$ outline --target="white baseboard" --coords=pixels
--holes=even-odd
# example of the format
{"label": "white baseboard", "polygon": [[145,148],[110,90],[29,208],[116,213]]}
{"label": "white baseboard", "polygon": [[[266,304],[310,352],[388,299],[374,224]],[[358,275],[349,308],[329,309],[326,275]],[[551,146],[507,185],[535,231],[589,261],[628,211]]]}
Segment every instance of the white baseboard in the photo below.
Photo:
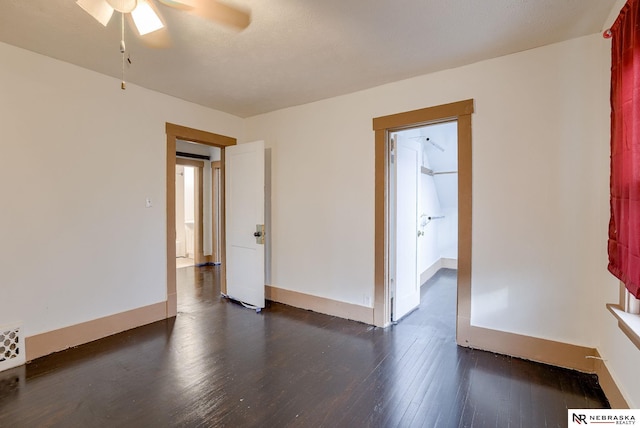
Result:
{"label": "white baseboard", "polygon": [[458,264],[458,263],[457,259],[451,258],[441,258],[442,266],[442,268],[452,269],[457,270]]}
{"label": "white baseboard", "polygon": [[420,284],[423,284],[435,275],[440,269],[444,268],[453,269],[457,269],[457,259],[447,258],[440,258],[430,266],[426,270],[421,273],[420,278]]}

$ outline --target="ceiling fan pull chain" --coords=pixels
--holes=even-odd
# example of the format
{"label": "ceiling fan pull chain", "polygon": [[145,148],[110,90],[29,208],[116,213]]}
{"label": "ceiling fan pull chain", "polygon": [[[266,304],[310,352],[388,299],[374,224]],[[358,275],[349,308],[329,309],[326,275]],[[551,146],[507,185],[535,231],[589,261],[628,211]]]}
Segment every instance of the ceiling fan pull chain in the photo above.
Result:
{"label": "ceiling fan pull chain", "polygon": [[121,32],[120,51],[122,55],[122,76],[121,89],[124,90],[126,89],[126,83],[124,78],[125,70],[125,54],[126,50],[125,39],[125,32],[124,13],[121,13]]}

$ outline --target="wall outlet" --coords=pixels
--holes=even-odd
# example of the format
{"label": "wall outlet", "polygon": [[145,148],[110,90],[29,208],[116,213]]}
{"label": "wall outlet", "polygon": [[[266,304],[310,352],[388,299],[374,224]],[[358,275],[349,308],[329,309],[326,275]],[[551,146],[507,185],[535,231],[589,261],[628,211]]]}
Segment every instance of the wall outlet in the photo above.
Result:
{"label": "wall outlet", "polygon": [[370,307],[371,307],[371,296],[367,295],[364,295],[363,298],[363,302],[365,306]]}
{"label": "wall outlet", "polygon": [[147,197],[145,201],[145,207],[147,208],[151,208],[152,206],[152,202],[151,198]]}

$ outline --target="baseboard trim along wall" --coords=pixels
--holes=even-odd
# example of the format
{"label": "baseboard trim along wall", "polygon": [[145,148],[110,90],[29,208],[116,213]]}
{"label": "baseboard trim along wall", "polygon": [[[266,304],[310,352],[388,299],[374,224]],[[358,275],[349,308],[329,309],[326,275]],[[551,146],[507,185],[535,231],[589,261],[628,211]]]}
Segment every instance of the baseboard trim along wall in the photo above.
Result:
{"label": "baseboard trim along wall", "polygon": [[512,333],[479,327],[462,322],[458,324],[458,344],[462,346],[494,352],[561,367],[568,368],[588,373],[595,373],[595,360],[598,356],[597,350],[592,348]]}
{"label": "baseboard trim along wall", "polygon": [[167,302],[160,302],[151,305],[78,324],[25,338],[26,360],[31,361],[37,358],[72,347],[97,340],[111,335],[167,318]]}
{"label": "baseboard trim along wall", "polygon": [[560,367],[598,375],[599,382],[613,409],[614,408],[629,408],[627,403],[607,368],[603,362],[597,349],[539,338],[483,328],[470,325],[469,321],[465,322],[458,321],[458,344],[461,346],[493,352]]}
{"label": "baseboard trim along wall", "polygon": [[600,386],[608,399],[612,409],[628,409],[629,407],[628,403],[622,394],[615,382],[604,361],[600,357],[598,352],[598,359],[595,360],[595,374],[597,374]]}
{"label": "baseboard trim along wall", "polygon": [[439,270],[443,268],[452,269],[457,269],[457,259],[449,258],[440,258],[430,266],[424,271],[420,274],[420,284],[422,285],[436,274]]}
{"label": "baseboard trim along wall", "polygon": [[[469,325],[471,320],[459,321],[458,330],[459,345],[466,347],[502,354],[588,373],[598,374],[599,383],[613,408],[629,408],[627,403],[601,358],[598,349],[479,327]],[[266,299],[296,307],[374,325],[373,308],[343,302],[266,285],[265,290]],[[441,258],[425,272],[432,271],[430,277],[443,267],[455,266],[456,259],[445,260]]]}
{"label": "baseboard trim along wall", "polygon": [[[458,345],[511,356],[598,375],[599,382],[612,407],[620,409],[629,408],[628,404],[615,382],[597,349],[543,339],[469,325],[471,321],[458,319]],[[30,361],[43,356],[167,318],[168,302],[165,301],[113,315],[25,338],[26,360]],[[334,300],[267,285],[265,289],[265,298],[269,300],[308,310],[374,325],[373,308]]]}
{"label": "baseboard trim along wall", "polygon": [[374,324],[373,313],[373,308],[358,305],[334,300],[280,288],[268,285],[265,285],[265,299],[285,304],[292,306],[338,317],[357,321],[372,325]]}

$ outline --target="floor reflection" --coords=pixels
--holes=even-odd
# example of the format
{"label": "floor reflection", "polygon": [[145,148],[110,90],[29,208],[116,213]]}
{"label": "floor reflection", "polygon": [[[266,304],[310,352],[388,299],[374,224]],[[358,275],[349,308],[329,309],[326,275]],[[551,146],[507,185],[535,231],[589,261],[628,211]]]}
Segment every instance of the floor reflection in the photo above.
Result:
{"label": "floor reflection", "polygon": [[564,426],[567,407],[582,408],[607,406],[606,402],[593,377],[543,365],[459,347],[455,343],[455,271],[443,270],[423,288],[423,302],[420,308],[391,328],[383,329],[270,302],[260,314],[220,297],[219,266],[186,267],[178,270],[178,316],[36,360],[6,382],[0,375],[0,426],[243,426],[447,427],[468,426]]}

